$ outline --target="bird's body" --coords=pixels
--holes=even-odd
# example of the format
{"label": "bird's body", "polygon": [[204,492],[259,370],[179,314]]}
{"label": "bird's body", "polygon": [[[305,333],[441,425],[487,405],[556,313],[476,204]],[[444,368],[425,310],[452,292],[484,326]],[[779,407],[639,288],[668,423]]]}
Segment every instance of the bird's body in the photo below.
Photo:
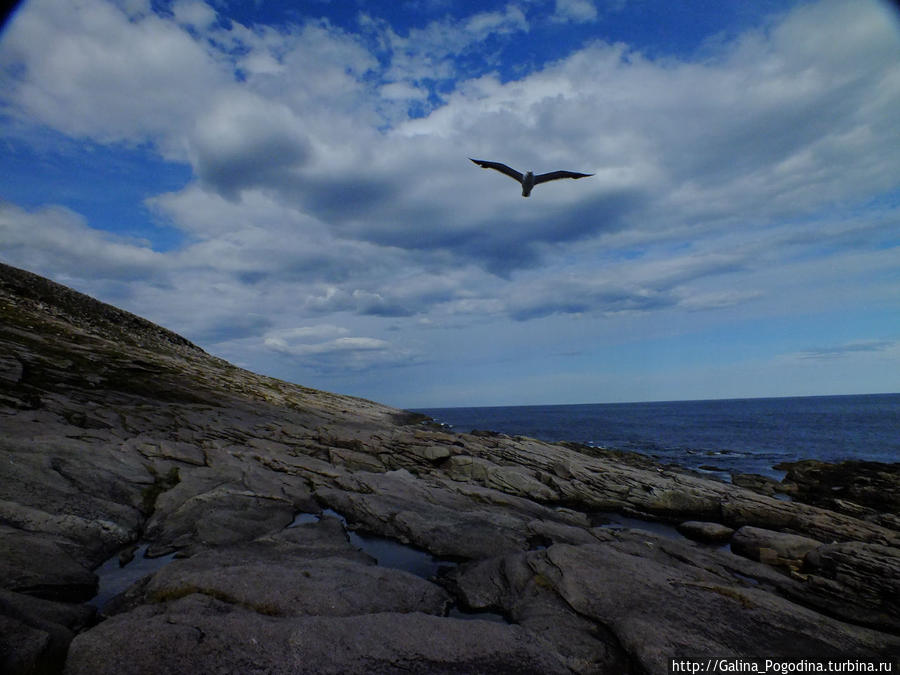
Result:
{"label": "bird's body", "polygon": [[528,197],[535,186],[539,184],[553,180],[565,178],[577,179],[594,175],[569,171],[557,171],[535,175],[531,170],[523,174],[502,163],[482,160],[478,160],[470,158],[470,160],[482,168],[487,168],[496,170],[512,178],[522,185],[522,197]]}

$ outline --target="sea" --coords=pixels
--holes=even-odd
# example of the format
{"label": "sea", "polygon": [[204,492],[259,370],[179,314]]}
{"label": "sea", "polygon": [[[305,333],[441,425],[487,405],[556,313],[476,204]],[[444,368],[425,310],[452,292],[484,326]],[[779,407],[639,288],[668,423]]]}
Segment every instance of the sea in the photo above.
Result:
{"label": "sea", "polygon": [[860,395],[599,404],[432,408],[415,410],[458,432],[480,430],[531,437],[546,441],[571,441],[597,447],[630,451],[647,455],[664,464],[673,464],[728,481],[732,472],[761,474],[780,480],[786,473],[776,465],[809,458],[830,462],[853,460],[900,462],[900,394]]}
{"label": "sea", "polygon": [[[632,451],[648,455],[666,464],[675,464],[729,481],[731,472],[758,473],[780,479],[785,472],[773,468],[781,462],[812,458],[833,462],[855,459],[889,462],[900,462],[900,394],[876,395],[603,404],[417,409],[456,431],[487,430],[551,441],[569,440],[588,445]],[[357,533],[347,528],[350,541],[384,565],[429,578],[449,563],[390,539]],[[99,592],[91,602],[101,610],[109,600],[141,577],[169,563],[175,555],[146,559],[144,545],[130,563],[121,567],[117,553],[96,570],[99,577]],[[609,527],[640,527],[667,536],[678,536],[674,529],[664,524],[646,522],[611,513]],[[505,621],[504,616],[488,613],[473,613],[454,607],[449,612],[454,618]],[[299,513],[292,526],[318,521],[322,514]],[[325,514],[337,517],[347,526],[345,518],[327,508]]]}

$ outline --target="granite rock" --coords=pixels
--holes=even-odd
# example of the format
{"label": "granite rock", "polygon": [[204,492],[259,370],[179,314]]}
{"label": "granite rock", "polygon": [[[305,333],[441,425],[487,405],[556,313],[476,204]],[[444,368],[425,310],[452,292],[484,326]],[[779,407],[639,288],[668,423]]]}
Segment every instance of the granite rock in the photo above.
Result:
{"label": "granite rock", "polygon": [[[165,329],[29,273],[0,265],[0,584],[0,657],[8,673],[59,672],[67,645],[66,672],[666,672],[667,657],[684,653],[795,659],[807,654],[889,657],[900,652],[895,600],[900,530],[888,508],[857,482],[829,502],[787,502],[617,451],[489,433],[457,434],[398,409],[264,377],[230,365]],[[175,551],[179,558],[140,580],[104,608],[96,626],[88,600],[96,590],[98,565],[143,545],[151,556]],[[378,564],[358,548],[361,535],[376,535],[392,545],[412,544],[420,555],[439,556],[452,571],[427,578]],[[690,520],[716,524],[754,559],[681,537],[671,528]],[[461,619],[469,611],[499,613],[508,623]],[[610,513],[627,518],[634,527],[615,530],[600,525]],[[664,538],[639,526],[652,520]],[[682,527],[683,532],[709,531],[710,525]]]}
{"label": "granite rock", "polygon": [[798,535],[745,526],[736,531],[731,539],[731,548],[735,553],[770,564],[791,567],[799,567],[808,553],[821,546],[822,542]]}
{"label": "granite rock", "polygon": [[687,521],[680,523],[677,527],[678,531],[688,538],[698,541],[713,543],[717,543],[726,542],[730,540],[735,531],[734,529],[718,523],[703,522],[695,521]]}
{"label": "granite rock", "polygon": [[115,617],[74,639],[64,673],[68,675],[100,675],[126,672],[170,674],[193,672],[324,674],[341,675],[379,673],[506,673],[561,674],[570,672],[558,659],[542,650],[523,628],[495,623],[442,618],[426,614],[387,612],[348,616],[270,617],[196,593],[163,606],[145,606]]}

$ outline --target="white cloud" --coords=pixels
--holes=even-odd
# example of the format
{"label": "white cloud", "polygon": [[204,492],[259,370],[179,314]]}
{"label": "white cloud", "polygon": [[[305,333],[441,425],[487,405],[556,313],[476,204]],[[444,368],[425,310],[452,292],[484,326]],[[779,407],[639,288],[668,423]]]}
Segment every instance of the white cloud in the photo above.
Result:
{"label": "white cloud", "polygon": [[144,242],[125,239],[88,227],[83,217],[66,208],[53,206],[32,210],[23,209],[13,204],[0,201],[0,248],[6,262],[29,269],[52,270],[60,277],[99,280],[153,280],[167,274],[172,262],[163,254],[154,251]]}
{"label": "white cloud", "polygon": [[199,180],[224,196],[235,199],[243,189],[251,187],[276,187],[293,182],[295,173],[310,159],[311,145],[304,131],[303,120],[284,104],[270,101],[242,90],[224,92],[212,101],[208,111],[198,117],[190,137],[190,150],[191,160]]}
{"label": "white cloud", "polygon": [[464,22],[463,35],[468,37],[467,42],[475,42],[485,39],[488,35],[521,32],[527,32],[529,28],[528,22],[522,11],[514,5],[508,4],[502,12],[485,12],[474,15]]}
{"label": "white cloud", "polygon": [[182,158],[177,131],[191,125],[207,96],[228,82],[229,72],[198,42],[166,20],[150,12],[133,19],[115,5],[106,2],[60,3],[44,0],[28,1],[17,13],[14,29],[5,34],[0,47],[0,62],[7,74],[23,65],[23,74],[4,80],[5,98],[16,102],[12,110],[75,137],[89,137],[102,142],[155,143],[167,157]]}
{"label": "white cloud", "polygon": [[556,0],[555,11],[552,17],[553,21],[582,23],[596,20],[598,15],[596,7],[593,0]]}
{"label": "white cloud", "polygon": [[418,357],[411,350],[397,346],[386,340],[373,337],[347,335],[349,329],[331,324],[323,324],[290,329],[281,329],[267,333],[262,343],[265,349],[290,359],[300,366],[319,373],[355,371],[365,370],[374,367],[386,368],[409,365],[417,361]]}
{"label": "white cloud", "polygon": [[265,343],[267,347],[295,356],[327,355],[342,354],[346,352],[359,352],[384,351],[390,346],[388,342],[377,338],[357,337],[341,337],[323,342],[315,343],[283,344],[267,339]]}
{"label": "white cloud", "polygon": [[428,92],[419,87],[415,87],[406,82],[391,82],[381,87],[380,92],[380,96],[388,101],[399,100],[423,100],[427,98]]}
{"label": "white cloud", "polygon": [[326,340],[345,336],[349,329],[331,324],[320,324],[322,325],[309,326],[271,331],[264,337],[264,345],[271,349],[288,353],[297,353],[296,349],[304,349],[317,344],[322,344]]}
{"label": "white cloud", "polygon": [[[168,253],[92,230],[82,216],[62,209],[1,209],[0,252],[11,263],[80,279],[82,288],[99,288],[99,280],[141,280],[128,288],[128,307],[192,337],[330,366],[385,367],[407,363],[429,350],[399,330],[386,342],[379,321],[430,328],[507,321],[521,330],[521,321],[562,315],[611,318],[628,314],[728,312],[740,307],[783,312],[804,304],[823,283],[835,290],[823,304],[853,303],[865,292],[888,298],[896,206],[858,211],[858,203],[898,188],[900,136],[900,65],[893,56],[900,42],[876,4],[831,1],[803,4],[772,24],[709,49],[702,60],[650,59],[621,44],[595,42],[517,80],[501,80],[483,43],[525,36],[533,27],[515,4],[462,19],[444,19],[401,35],[383,21],[364,16],[357,36],[320,21],[278,30],[259,26],[220,26],[211,5],[187,0],[173,5],[174,20],[153,14],[145,4],[125,10],[101,0],[76,4],[33,0],[24,6],[0,46],[4,109],[18,118],[102,143],[149,144],[165,156],[190,163],[195,177],[185,188],[148,199],[155,216],[186,233],[186,244]],[[473,166],[466,157],[494,159],[537,171],[565,168],[595,173],[593,178],[542,185],[526,200],[509,178]],[[559,0],[556,14],[577,22],[596,19],[593,3]],[[418,103],[425,118],[409,119],[406,106]]]}
{"label": "white cloud", "polygon": [[[423,28],[411,28],[405,36],[399,34],[386,22],[377,20],[368,15],[363,15],[360,20],[362,28],[374,36],[390,63],[384,78],[391,83],[404,83],[417,87],[425,81],[454,80],[460,75],[457,57],[479,49],[489,37],[508,36],[529,31],[529,23],[524,13],[513,4],[508,4],[502,11],[480,12],[466,19],[433,21]],[[483,60],[491,61],[491,54],[478,51]]]}

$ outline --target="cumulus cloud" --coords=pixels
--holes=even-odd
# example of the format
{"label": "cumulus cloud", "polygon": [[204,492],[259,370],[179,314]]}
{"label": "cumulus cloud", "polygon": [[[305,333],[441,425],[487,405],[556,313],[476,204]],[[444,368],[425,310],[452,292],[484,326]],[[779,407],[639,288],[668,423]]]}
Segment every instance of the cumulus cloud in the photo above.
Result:
{"label": "cumulus cloud", "polygon": [[310,143],[305,134],[303,122],[285,105],[268,101],[239,90],[224,92],[196,122],[189,150],[197,176],[202,183],[216,192],[233,200],[237,198],[241,190],[254,187],[271,188],[292,182],[292,176],[306,163],[311,153]]}
{"label": "cumulus cloud", "polygon": [[[14,79],[12,97],[22,110],[64,131],[103,140],[150,141],[189,160],[203,186],[232,200],[244,189],[266,190],[326,223],[341,237],[415,250],[449,250],[501,273],[538,262],[538,244],[579,240],[625,227],[659,228],[677,221],[712,227],[739,210],[752,219],[790,218],[820,204],[823,192],[835,199],[849,199],[880,184],[887,190],[900,162],[876,149],[898,139],[896,128],[884,124],[899,96],[892,60],[883,58],[897,40],[875,12],[857,12],[843,3],[826,3],[798,10],[768,33],[751,33],[703,63],[652,62],[620,45],[596,43],[547,68],[506,84],[487,75],[459,84],[429,116],[397,124],[385,133],[374,132],[379,109],[399,97],[424,97],[416,69],[459,77],[457,56],[476,40],[528,29],[527,19],[513,6],[455,21],[435,22],[401,37],[386,25],[378,28],[391,62],[382,69],[357,38],[325,25],[307,24],[290,36],[234,25],[227,31],[210,23],[199,2],[177,4],[175,16],[205,16],[207,35],[228,46],[227,52],[152,13],[133,20],[117,7],[97,2],[83,12],[42,6],[38,0],[4,47],[5,62],[27,62],[28,76]],[[587,182],[539,188],[529,209],[509,210],[519,194],[498,175],[489,177],[464,164],[466,154],[486,156],[540,171],[564,166],[598,174]],[[251,59],[268,59],[278,67],[246,70],[243,82],[234,76]],[[476,197],[463,209],[452,198],[461,191]],[[379,69],[383,85],[373,88],[366,78]],[[840,30],[840,59],[828,46]],[[314,58],[315,78],[307,65]]]}
{"label": "cumulus cloud", "polygon": [[[401,34],[385,21],[363,13],[356,33],[317,20],[277,29],[221,21],[214,4],[181,0],[166,14],[99,0],[77,3],[30,0],[0,44],[4,111],[22,125],[41,124],[75,138],[146,148],[192,167],[192,181],[176,191],[147,198],[154,216],[186,234],[184,246],[162,254],[143,242],[97,232],[76,212],[51,206],[29,210],[7,204],[0,208],[0,247],[7,262],[82,280],[82,287],[97,287],[97,280],[142,280],[128,290],[129,307],[176,329],[217,342],[246,339],[254,348],[291,358],[359,368],[403,364],[420,352],[409,336],[385,338],[373,325],[379,320],[460,324],[509,320],[515,325],[554,316],[610,317],[675,311],[716,312],[744,305],[794,301],[824,279],[837,287],[841,275],[886,275],[897,208],[857,212],[860,201],[895,191],[900,155],[884,150],[900,146],[898,38],[876,3],[829,1],[801,4],[777,19],[689,58],[651,58],[625,45],[596,41],[511,80],[495,71],[504,41],[534,31],[534,18],[513,4],[464,18],[447,17]],[[540,185],[528,200],[507,177],[474,167],[467,157],[494,159],[539,172],[564,168],[594,173],[593,178]],[[581,22],[597,19],[595,2],[557,0],[555,18]]]}
{"label": "cumulus cloud", "polygon": [[309,344],[297,344],[287,347],[275,344],[270,340],[266,339],[266,345],[281,352],[296,356],[319,355],[327,354],[331,355],[348,352],[360,352],[383,351],[390,345],[386,341],[374,338],[358,337],[341,337],[324,342]]}
{"label": "cumulus cloud", "polygon": [[36,0],[27,2],[18,10],[13,28],[6,32],[0,50],[0,63],[4,70],[5,99],[15,102],[8,110],[76,137],[88,137],[101,142],[154,143],[169,158],[183,158],[177,131],[192,123],[203,108],[207,97],[229,82],[229,70],[197,40],[164,18],[148,12],[130,14],[125,8],[108,2],[64,3]]}
{"label": "cumulus cloud", "polygon": [[596,20],[598,14],[595,6],[593,0],[556,0],[555,11],[551,19],[560,22],[587,22]]}
{"label": "cumulus cloud", "polygon": [[31,210],[27,210],[7,202],[0,201],[0,241],[5,261],[11,264],[29,269],[52,270],[58,275],[68,278],[103,280],[138,280],[153,281],[165,276],[172,267],[165,255],[154,251],[144,242],[128,239],[90,228],[82,216],[66,208],[53,206]]}
{"label": "cumulus cloud", "polygon": [[204,30],[217,21],[217,15],[215,10],[207,4],[198,0],[178,0],[172,4],[171,10],[177,22],[182,25],[198,30]]}
{"label": "cumulus cloud", "polygon": [[347,335],[348,329],[330,323],[289,329],[281,329],[268,332],[263,341],[264,347],[319,372],[354,370],[363,370],[374,366],[389,367],[412,364],[416,359],[415,355],[407,349],[399,348],[388,341],[380,338]]}
{"label": "cumulus cloud", "polygon": [[267,333],[264,339],[264,345],[271,349],[288,353],[295,353],[298,348],[302,349],[315,344],[321,344],[329,339],[333,340],[345,336],[348,331],[346,328],[330,324],[322,324],[320,325],[281,329]]}

